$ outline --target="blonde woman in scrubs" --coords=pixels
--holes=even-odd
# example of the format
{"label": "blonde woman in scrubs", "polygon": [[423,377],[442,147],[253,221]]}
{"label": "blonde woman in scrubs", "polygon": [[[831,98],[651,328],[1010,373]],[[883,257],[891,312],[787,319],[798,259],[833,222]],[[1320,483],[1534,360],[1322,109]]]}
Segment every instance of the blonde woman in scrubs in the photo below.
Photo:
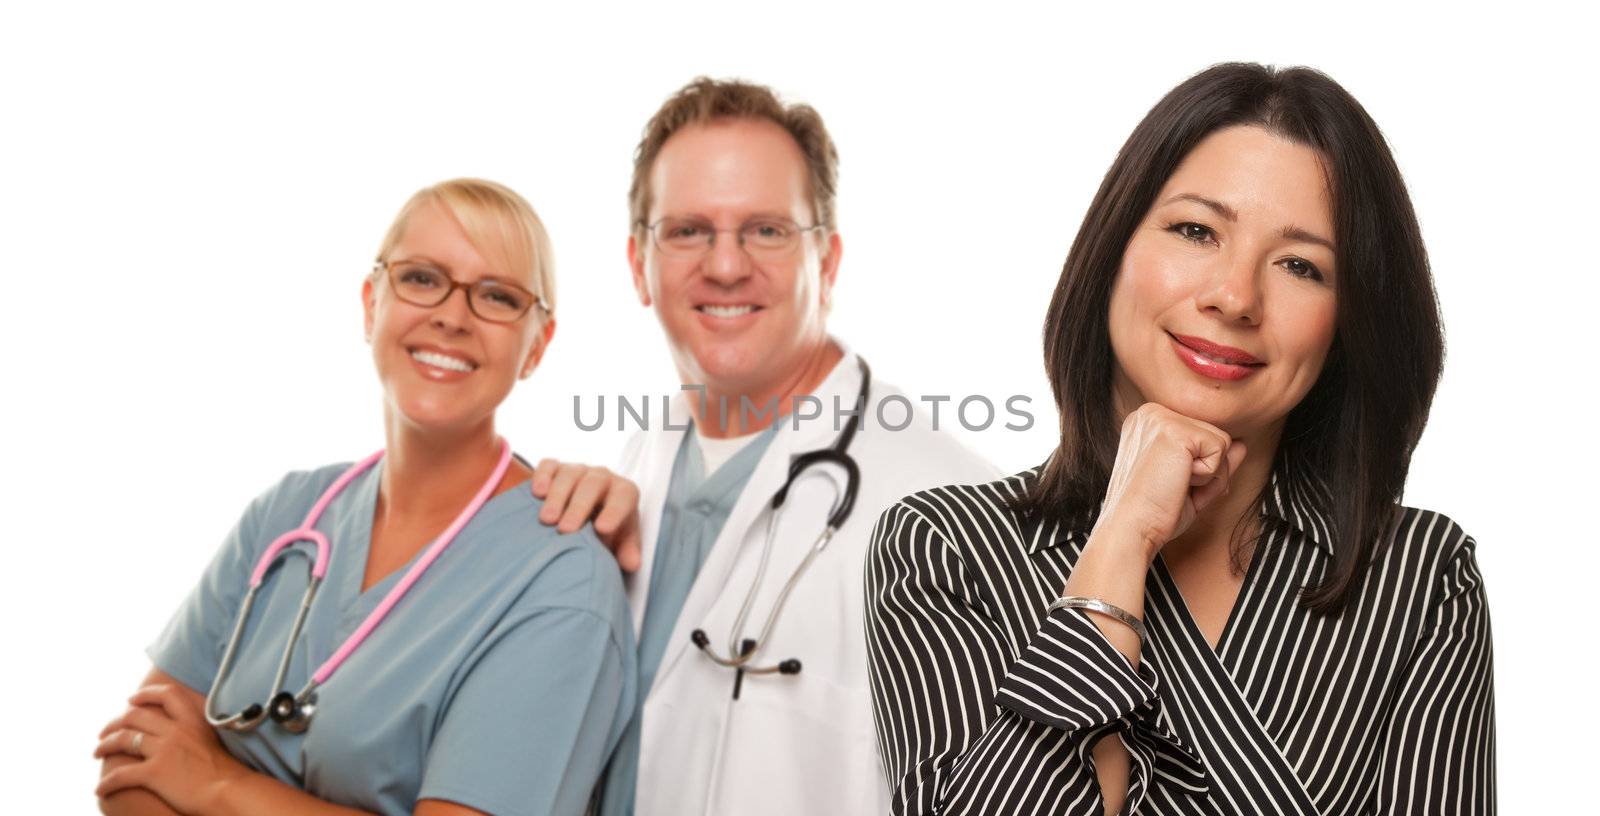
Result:
{"label": "blonde woman in scrubs", "polygon": [[[635,650],[622,587],[614,561],[588,528],[567,536],[537,522],[540,503],[528,490],[529,469],[514,459],[488,499],[368,637],[318,690],[316,713],[306,731],[296,734],[269,719],[247,733],[208,725],[204,699],[216,676],[252,571],[268,543],[296,526],[349,463],[289,474],[252,503],[149,652],[153,665],[127,710],[104,729],[95,755],[105,759],[97,794],[103,813],[353,814],[580,814],[634,706]],[[383,391],[386,454],[339,492],[315,525],[331,542],[331,564],[297,641],[284,687],[297,691],[488,482],[502,456],[494,414],[517,380],[531,375],[553,335],[554,286],[548,238],[534,211],[513,191],[492,182],[456,179],[421,190],[401,209],[362,288],[366,333]],[[238,659],[217,691],[215,712],[236,712],[265,699],[308,578],[300,559],[280,558],[268,574],[238,646]]]}

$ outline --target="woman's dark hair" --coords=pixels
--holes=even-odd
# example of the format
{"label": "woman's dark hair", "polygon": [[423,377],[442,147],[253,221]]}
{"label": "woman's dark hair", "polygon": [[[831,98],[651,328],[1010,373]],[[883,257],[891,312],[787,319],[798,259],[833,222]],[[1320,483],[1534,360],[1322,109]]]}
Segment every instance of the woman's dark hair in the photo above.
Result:
{"label": "woman's dark hair", "polygon": [[1275,69],[1255,64],[1228,63],[1211,67],[1174,88],[1137,125],[1108,171],[1080,226],[1051,301],[1043,332],[1045,364],[1060,417],[1061,441],[1032,491],[1018,502],[1019,509],[1063,521],[1092,514],[1104,498],[1121,430],[1111,395],[1114,359],[1109,338],[1108,300],[1128,241],[1181,161],[1207,136],[1229,126],[1256,125],[1317,150],[1324,162],[1331,192],[1337,261],[1335,338],[1318,381],[1287,418],[1274,465],[1320,480],[1336,558],[1321,584],[1308,590],[1302,601],[1311,609],[1334,614],[1344,608],[1375,546],[1386,537],[1443,366],[1443,334],[1424,245],[1405,185],[1380,131],[1359,103],[1328,76],[1308,68]]}

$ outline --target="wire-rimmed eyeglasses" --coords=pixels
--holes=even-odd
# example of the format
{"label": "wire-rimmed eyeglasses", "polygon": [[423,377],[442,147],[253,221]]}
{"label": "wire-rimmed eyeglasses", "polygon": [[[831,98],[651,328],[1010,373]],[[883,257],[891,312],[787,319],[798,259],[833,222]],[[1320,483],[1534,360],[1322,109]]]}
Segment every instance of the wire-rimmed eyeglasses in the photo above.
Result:
{"label": "wire-rimmed eyeglasses", "polygon": [[801,236],[805,233],[825,228],[820,224],[804,227],[789,219],[771,216],[753,218],[733,229],[718,228],[705,218],[669,216],[645,226],[658,250],[668,257],[683,260],[692,260],[710,251],[720,233],[732,233],[736,235],[740,247],[757,259],[779,260],[789,257],[799,245]]}
{"label": "wire-rimmed eyeglasses", "polygon": [[470,284],[455,281],[443,270],[429,262],[405,259],[394,261],[376,261],[373,272],[385,271],[395,295],[403,301],[417,306],[432,307],[444,303],[457,288],[465,290],[470,311],[479,318],[489,322],[508,323],[517,321],[536,305],[548,316],[551,311],[543,298],[516,284],[492,278],[483,278]]}

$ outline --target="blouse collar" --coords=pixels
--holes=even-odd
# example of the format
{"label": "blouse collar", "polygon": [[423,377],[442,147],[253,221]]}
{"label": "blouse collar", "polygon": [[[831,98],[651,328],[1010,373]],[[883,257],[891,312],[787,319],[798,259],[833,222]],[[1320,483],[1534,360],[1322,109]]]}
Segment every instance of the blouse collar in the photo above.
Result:
{"label": "blouse collar", "polygon": [[1302,534],[1330,556],[1334,555],[1332,529],[1329,508],[1331,504],[1331,493],[1325,481],[1318,475],[1285,461],[1281,460],[1271,473],[1261,515],[1283,521]]}

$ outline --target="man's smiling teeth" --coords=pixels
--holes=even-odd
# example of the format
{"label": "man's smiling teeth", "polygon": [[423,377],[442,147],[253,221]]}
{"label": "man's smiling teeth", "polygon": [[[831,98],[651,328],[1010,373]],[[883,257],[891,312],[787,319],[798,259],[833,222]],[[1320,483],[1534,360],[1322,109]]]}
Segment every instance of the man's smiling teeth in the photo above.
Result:
{"label": "man's smiling teeth", "polygon": [[736,317],[751,313],[756,309],[753,305],[729,306],[708,305],[697,306],[699,311],[713,316],[725,318]]}
{"label": "man's smiling teeth", "polygon": [[453,357],[420,349],[412,352],[411,356],[418,361],[428,365],[444,369],[468,373],[474,370],[476,366]]}

